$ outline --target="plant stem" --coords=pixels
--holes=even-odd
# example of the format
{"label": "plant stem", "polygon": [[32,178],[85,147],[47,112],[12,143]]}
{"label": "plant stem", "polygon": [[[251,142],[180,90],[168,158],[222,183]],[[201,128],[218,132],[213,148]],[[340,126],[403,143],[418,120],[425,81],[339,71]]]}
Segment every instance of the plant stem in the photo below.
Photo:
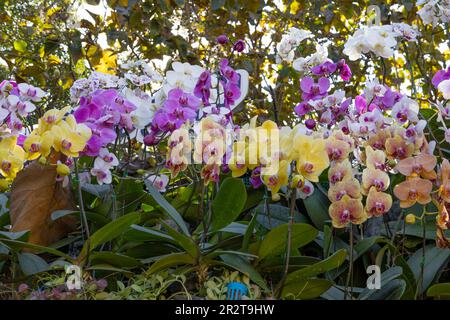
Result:
{"label": "plant stem", "polygon": [[90,232],[86,215],[83,202],[82,191],[79,175],[78,167],[77,162],[78,158],[74,158],[74,164],[75,172],[77,180],[78,198],[80,210],[82,221],[82,225],[84,225],[84,229],[88,240],[90,237]]}
{"label": "plant stem", "polygon": [[[350,281],[353,275],[353,224],[351,224],[350,227],[349,242],[350,246],[349,263],[349,270],[347,276],[345,288],[345,291],[344,300],[347,300],[348,295],[349,291],[349,287]],[[352,288],[350,288],[350,299],[352,295]]]}
{"label": "plant stem", "polygon": [[280,296],[287,276],[289,269],[289,264],[292,247],[292,226],[294,222],[294,217],[296,204],[297,188],[293,188],[291,193],[290,206],[290,217],[288,225],[287,242],[287,244],[285,266],[282,278],[279,283],[278,288],[276,289],[278,298]]}

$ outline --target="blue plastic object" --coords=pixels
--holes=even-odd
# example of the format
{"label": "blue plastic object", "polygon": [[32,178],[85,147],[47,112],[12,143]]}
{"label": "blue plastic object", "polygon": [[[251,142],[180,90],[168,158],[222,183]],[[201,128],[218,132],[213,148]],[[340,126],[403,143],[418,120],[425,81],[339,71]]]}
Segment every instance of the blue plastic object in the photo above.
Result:
{"label": "blue plastic object", "polygon": [[242,300],[242,297],[248,293],[248,289],[247,288],[244,284],[237,282],[232,282],[227,285],[227,296],[226,300]]}

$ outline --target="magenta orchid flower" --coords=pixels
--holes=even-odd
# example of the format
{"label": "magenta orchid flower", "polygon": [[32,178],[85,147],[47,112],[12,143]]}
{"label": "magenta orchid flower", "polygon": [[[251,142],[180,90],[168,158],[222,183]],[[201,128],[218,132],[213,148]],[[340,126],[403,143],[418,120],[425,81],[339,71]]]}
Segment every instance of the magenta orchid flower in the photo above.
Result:
{"label": "magenta orchid flower", "polygon": [[300,85],[303,92],[302,95],[302,99],[306,101],[310,100],[314,100],[322,98],[326,95],[330,86],[330,82],[328,78],[323,77],[319,79],[317,83],[315,83],[313,78],[309,77],[304,77],[301,81]]}

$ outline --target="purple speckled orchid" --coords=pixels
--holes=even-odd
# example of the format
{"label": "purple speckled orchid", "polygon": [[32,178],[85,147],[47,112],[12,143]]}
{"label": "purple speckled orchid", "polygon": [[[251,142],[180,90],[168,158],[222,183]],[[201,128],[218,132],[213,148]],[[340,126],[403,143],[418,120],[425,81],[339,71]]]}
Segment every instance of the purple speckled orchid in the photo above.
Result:
{"label": "purple speckled orchid", "polygon": [[450,78],[450,68],[446,69],[448,70],[441,70],[436,73],[432,79],[432,83],[435,88],[437,88],[440,83],[445,80],[449,80]]}
{"label": "purple speckled orchid", "polygon": [[328,78],[323,77],[319,79],[317,84],[312,77],[306,77],[301,80],[300,86],[303,92],[302,95],[302,99],[306,101],[310,100],[314,100],[322,98],[326,95],[330,86],[330,82]]}
{"label": "purple speckled orchid", "polygon": [[294,109],[294,110],[298,116],[302,117],[308,113],[313,110],[313,107],[309,104],[305,102],[300,102]]}
{"label": "purple speckled orchid", "polygon": [[255,189],[259,188],[263,183],[261,179],[261,168],[262,167],[258,166],[252,172],[249,180],[253,187]]}
{"label": "purple speckled orchid", "polygon": [[197,115],[197,111],[202,101],[195,96],[187,93],[178,87],[169,91],[167,100],[164,103],[163,107],[156,112],[152,122],[152,131],[158,131],[171,132],[179,128],[188,121],[194,121]]}
{"label": "purple speckled orchid", "polygon": [[337,69],[337,64],[336,64],[331,61],[327,61],[319,65],[312,67],[311,70],[312,73],[317,76],[327,76],[333,74]]}
{"label": "purple speckled orchid", "polygon": [[196,97],[200,98],[205,106],[206,106],[210,105],[209,98],[210,100],[211,88],[211,76],[210,72],[207,70],[203,72],[202,72],[198,80],[193,92]]}
{"label": "purple speckled orchid", "polygon": [[82,123],[88,126],[92,130],[92,135],[87,143],[83,154],[90,156],[97,156],[101,148],[114,141],[116,137],[115,126],[131,131],[133,127],[130,113],[137,108],[130,102],[121,97],[114,88],[109,90],[98,90],[88,97],[82,97],[80,100],[80,106],[75,110],[74,115],[77,123]]}
{"label": "purple speckled orchid", "polygon": [[220,63],[220,72],[222,75],[226,80],[236,84],[238,83],[240,78],[238,73],[230,66],[229,67],[229,63],[227,59],[222,59]]}
{"label": "purple speckled orchid", "polygon": [[337,63],[337,67],[340,76],[343,81],[348,82],[350,79],[352,75],[352,73],[350,67],[346,64],[344,59],[342,59]]}
{"label": "purple speckled orchid", "polygon": [[230,81],[226,83],[221,82],[224,89],[224,101],[225,107],[229,107],[233,105],[240,96],[241,93],[238,85]]}

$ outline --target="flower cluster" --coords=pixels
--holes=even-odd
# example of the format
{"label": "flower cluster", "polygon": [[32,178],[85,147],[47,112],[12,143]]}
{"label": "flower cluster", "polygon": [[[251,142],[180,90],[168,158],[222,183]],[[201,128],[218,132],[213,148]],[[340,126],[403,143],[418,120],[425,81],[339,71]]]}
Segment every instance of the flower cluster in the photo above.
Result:
{"label": "flower cluster", "polygon": [[17,84],[16,82],[4,80],[0,84],[0,121],[2,124],[6,124],[7,128],[14,134],[21,132],[23,125],[23,119],[27,118],[28,115],[36,109],[36,103],[40,102],[46,94],[42,89],[33,86],[25,83],[21,83]]}
{"label": "flower cluster", "polygon": [[73,112],[77,123],[83,123],[91,129],[92,135],[82,153],[89,156],[95,156],[99,155],[100,149],[106,146],[115,140],[117,136],[115,129],[117,128],[132,131],[134,127],[131,114],[136,108],[132,103],[125,99],[114,89],[98,89],[89,96],[81,98],[79,107]]}
{"label": "flower cluster", "polygon": [[372,52],[376,55],[384,58],[388,58],[392,57],[394,53],[394,49],[397,45],[397,38],[407,41],[415,41],[419,33],[412,27],[403,23],[396,23],[391,25],[375,26],[364,27],[358,30],[349,38],[345,44],[343,52],[353,61],[361,58],[362,54],[366,54]]}
{"label": "flower cluster", "polygon": [[424,24],[430,24],[434,27],[439,23],[446,23],[450,22],[450,2],[446,0],[442,1],[434,0],[420,0],[415,4],[418,6],[422,6],[417,13],[421,18]]}
{"label": "flower cluster", "polygon": [[283,35],[281,41],[277,45],[277,63],[281,63],[281,61],[285,61],[291,63],[294,59],[295,51],[302,41],[308,38],[312,37],[311,32],[293,27],[288,30],[288,32]]}

